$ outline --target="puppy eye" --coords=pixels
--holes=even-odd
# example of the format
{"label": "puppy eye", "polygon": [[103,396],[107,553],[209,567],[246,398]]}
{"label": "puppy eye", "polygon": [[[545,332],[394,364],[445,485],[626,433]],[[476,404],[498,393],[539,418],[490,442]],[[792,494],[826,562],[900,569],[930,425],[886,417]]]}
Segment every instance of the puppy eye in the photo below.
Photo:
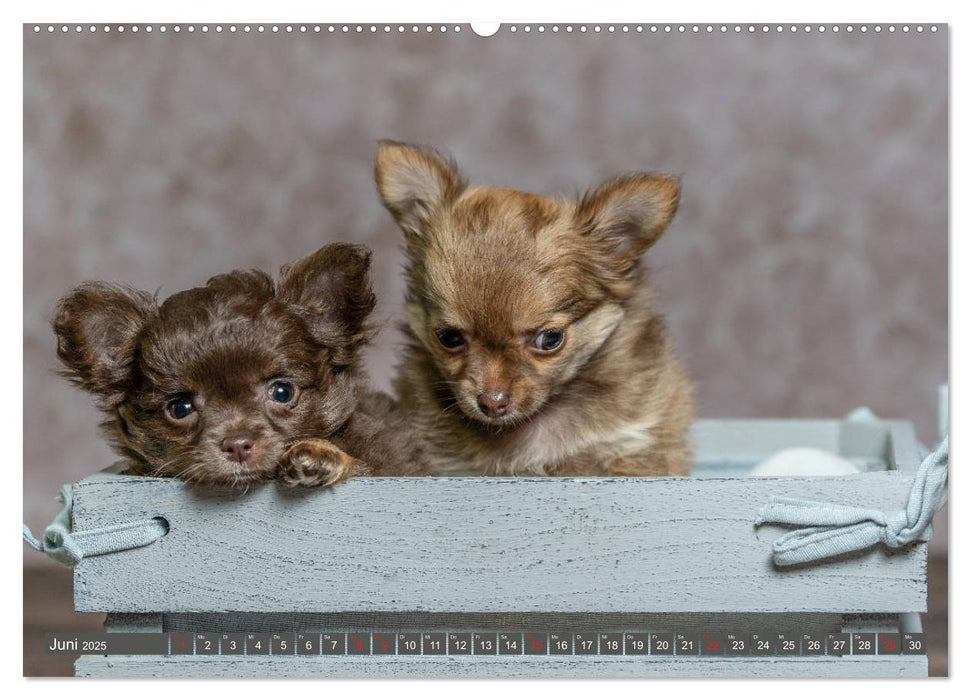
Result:
{"label": "puppy eye", "polygon": [[289,403],[292,399],[294,395],[294,389],[292,385],[286,382],[276,381],[270,385],[268,392],[271,399],[276,402],[282,404]]}
{"label": "puppy eye", "polygon": [[460,348],[465,344],[465,340],[461,332],[452,328],[447,328],[436,331],[435,333],[441,345],[448,350],[455,350]]}
{"label": "puppy eye", "polygon": [[195,410],[191,395],[187,394],[183,394],[172,398],[166,405],[166,411],[173,420],[180,421],[184,420],[190,416]]}
{"label": "puppy eye", "polygon": [[537,350],[548,353],[550,353],[560,348],[564,342],[565,336],[564,331],[555,329],[548,329],[542,331],[536,335],[533,341],[533,347]]}

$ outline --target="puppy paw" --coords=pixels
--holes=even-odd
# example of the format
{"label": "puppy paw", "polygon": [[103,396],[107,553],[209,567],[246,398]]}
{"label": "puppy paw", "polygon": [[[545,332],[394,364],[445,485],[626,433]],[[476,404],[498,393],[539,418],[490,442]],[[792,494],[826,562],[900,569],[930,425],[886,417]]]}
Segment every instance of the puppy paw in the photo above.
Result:
{"label": "puppy paw", "polygon": [[359,462],[328,441],[317,439],[299,441],[284,453],[280,466],[280,482],[289,487],[301,486],[308,487],[331,486],[357,473],[360,466]]}

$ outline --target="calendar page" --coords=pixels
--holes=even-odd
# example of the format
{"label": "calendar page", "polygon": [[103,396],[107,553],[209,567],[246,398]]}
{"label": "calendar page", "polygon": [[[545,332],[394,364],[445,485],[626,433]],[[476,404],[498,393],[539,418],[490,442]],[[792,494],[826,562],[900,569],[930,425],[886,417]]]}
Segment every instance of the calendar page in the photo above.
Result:
{"label": "calendar page", "polygon": [[398,8],[381,22],[328,22],[322,7],[285,22],[248,22],[213,14],[210,22],[111,22],[79,5],[65,22],[23,20],[23,288],[24,676],[409,678],[906,677],[948,674],[947,519],[949,156],[949,57],[952,28],[947,22],[658,22],[644,5],[626,22],[418,22],[433,16]]}

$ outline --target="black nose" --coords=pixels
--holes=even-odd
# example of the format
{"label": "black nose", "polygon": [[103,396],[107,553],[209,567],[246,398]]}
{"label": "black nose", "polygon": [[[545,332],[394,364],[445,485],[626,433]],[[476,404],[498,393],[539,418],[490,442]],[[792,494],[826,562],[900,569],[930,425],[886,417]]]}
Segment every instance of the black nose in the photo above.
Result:
{"label": "black nose", "polygon": [[484,414],[490,417],[498,417],[502,416],[507,412],[510,402],[509,392],[501,390],[492,390],[481,392],[477,398],[477,402],[480,409]]}
{"label": "black nose", "polygon": [[251,454],[253,446],[252,440],[246,436],[235,436],[224,439],[221,445],[222,450],[229,459],[244,464],[249,458]]}

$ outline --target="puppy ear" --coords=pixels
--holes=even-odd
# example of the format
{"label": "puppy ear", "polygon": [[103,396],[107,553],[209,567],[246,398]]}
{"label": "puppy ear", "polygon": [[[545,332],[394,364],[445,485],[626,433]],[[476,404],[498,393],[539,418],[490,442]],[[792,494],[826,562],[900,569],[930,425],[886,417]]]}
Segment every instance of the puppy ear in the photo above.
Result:
{"label": "puppy ear", "polygon": [[382,139],[379,143],[375,164],[375,179],[382,201],[407,236],[420,236],[431,214],[439,207],[455,200],[467,186],[454,161],[447,159],[433,149],[390,141]]}
{"label": "puppy ear", "polygon": [[65,374],[76,384],[100,397],[104,408],[109,408],[123,400],[126,385],[130,379],[138,338],[149,319],[157,309],[154,297],[148,293],[100,282],[82,284],[58,303],[52,326],[57,339],[57,354],[66,368]]}
{"label": "puppy ear", "polygon": [[658,240],[671,221],[678,207],[680,196],[680,178],[676,176],[644,173],[635,173],[613,179],[586,193],[578,204],[577,215],[578,222],[585,234],[593,238],[625,275],[632,269],[641,255]]}
{"label": "puppy ear", "polygon": [[351,363],[355,350],[369,338],[370,330],[364,323],[376,303],[370,280],[370,250],[364,246],[347,244],[331,244],[281,269],[277,292],[277,298],[294,308],[304,320],[316,341],[334,350],[334,363],[340,365]]}

